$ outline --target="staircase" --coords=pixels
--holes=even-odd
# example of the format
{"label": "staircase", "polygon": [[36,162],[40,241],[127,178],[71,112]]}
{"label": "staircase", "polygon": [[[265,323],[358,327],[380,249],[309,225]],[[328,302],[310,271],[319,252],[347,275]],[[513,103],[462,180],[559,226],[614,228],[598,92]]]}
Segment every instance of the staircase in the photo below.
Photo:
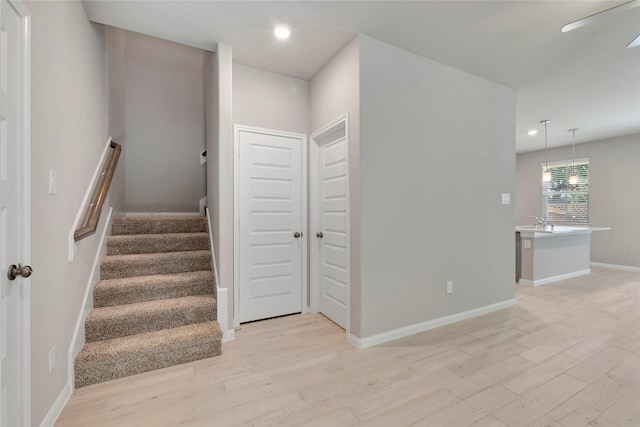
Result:
{"label": "staircase", "polygon": [[115,218],[112,222],[112,235],[107,238],[107,254],[101,261],[100,270],[101,280],[94,286],[94,308],[85,321],[85,345],[75,360],[75,388],[217,355],[221,353],[222,332],[216,320],[217,310],[206,217],[153,217]]}

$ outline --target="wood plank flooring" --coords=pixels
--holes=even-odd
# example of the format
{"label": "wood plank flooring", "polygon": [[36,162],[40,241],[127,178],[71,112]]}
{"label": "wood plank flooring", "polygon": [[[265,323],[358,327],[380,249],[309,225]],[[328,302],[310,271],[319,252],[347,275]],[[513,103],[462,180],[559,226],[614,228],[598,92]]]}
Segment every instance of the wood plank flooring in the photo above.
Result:
{"label": "wood plank flooring", "polygon": [[594,268],[592,274],[540,287],[517,287],[518,306],[418,334],[366,350],[357,350],[345,342],[344,331],[320,315],[303,314],[244,325],[236,332],[236,341],[224,343],[222,356],[82,388],[74,392],[57,422],[57,427],[78,426],[367,426],[519,427],[640,426],[640,273]]}

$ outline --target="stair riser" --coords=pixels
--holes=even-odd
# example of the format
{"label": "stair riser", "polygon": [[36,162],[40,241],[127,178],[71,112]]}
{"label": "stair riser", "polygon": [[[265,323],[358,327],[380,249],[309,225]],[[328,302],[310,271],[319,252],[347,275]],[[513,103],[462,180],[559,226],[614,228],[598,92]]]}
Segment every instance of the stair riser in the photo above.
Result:
{"label": "stair riser", "polygon": [[201,250],[209,250],[209,238],[208,234],[184,234],[151,235],[149,236],[140,235],[122,236],[111,236],[107,238],[107,255],[143,254]]}
{"label": "stair riser", "polygon": [[191,218],[114,218],[112,221],[112,226],[111,235],[117,235],[146,234],[185,233],[207,232],[207,226],[206,219],[201,217],[195,217]]}
{"label": "stair riser", "polygon": [[217,310],[217,306],[212,298],[212,304],[202,307],[191,307],[187,308],[181,307],[174,310],[165,310],[157,312],[132,312],[122,317],[101,319],[93,321],[90,317],[85,323],[85,340],[87,343],[132,335],[177,327],[196,323],[207,322],[216,320]]}
{"label": "stair riser", "polygon": [[87,318],[85,324],[85,345],[76,358],[75,365],[76,388],[219,355],[221,351],[222,332],[217,322],[217,309],[212,261],[206,219],[201,217],[151,217],[118,218],[112,219],[112,235],[107,240],[107,256],[101,260],[100,270],[101,280],[94,288],[94,309]]}
{"label": "stair riser", "polygon": [[206,358],[217,356],[221,354],[221,337],[216,337],[211,342],[189,347],[184,347],[179,351],[156,352],[144,354],[130,355],[126,357],[114,357],[107,363],[101,359],[91,363],[75,363],[76,388],[150,371]]}
{"label": "stair riser", "polygon": [[211,253],[205,254],[196,254],[185,257],[157,257],[140,260],[138,259],[113,261],[107,258],[102,258],[100,271],[101,279],[114,279],[128,277],[151,275],[172,274],[211,269]]}
{"label": "stair riser", "polygon": [[178,279],[170,281],[158,281],[155,283],[150,283],[122,288],[115,291],[111,289],[102,290],[100,286],[94,287],[94,307],[103,307],[157,300],[162,299],[183,297],[193,295],[197,295],[210,294],[214,293],[214,285],[213,276],[186,280]]}

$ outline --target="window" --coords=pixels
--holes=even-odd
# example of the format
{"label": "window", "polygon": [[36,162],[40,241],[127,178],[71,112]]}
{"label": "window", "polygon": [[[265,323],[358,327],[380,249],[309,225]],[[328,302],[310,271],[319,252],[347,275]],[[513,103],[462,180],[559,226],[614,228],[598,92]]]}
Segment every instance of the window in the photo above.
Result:
{"label": "window", "polygon": [[[573,161],[549,162],[548,167],[553,179],[549,182],[542,182],[542,214],[548,223],[566,223],[589,224],[589,194],[588,189],[589,167],[589,158],[583,158]],[[569,184],[569,177],[574,174],[578,176],[578,183],[574,185]],[[542,171],[546,170],[543,162]]]}

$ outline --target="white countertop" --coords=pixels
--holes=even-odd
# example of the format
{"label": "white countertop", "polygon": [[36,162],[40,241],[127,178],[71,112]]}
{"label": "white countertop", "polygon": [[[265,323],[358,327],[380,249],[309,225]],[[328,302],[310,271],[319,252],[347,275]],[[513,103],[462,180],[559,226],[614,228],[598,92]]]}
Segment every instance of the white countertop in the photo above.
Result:
{"label": "white countertop", "polygon": [[555,226],[548,225],[544,227],[540,226],[526,225],[521,226],[516,226],[514,231],[521,233],[521,236],[526,237],[551,237],[572,234],[581,234],[590,233],[593,231],[599,231],[610,230],[610,227],[598,227],[586,226],[570,225],[572,226],[564,225],[553,225]]}

